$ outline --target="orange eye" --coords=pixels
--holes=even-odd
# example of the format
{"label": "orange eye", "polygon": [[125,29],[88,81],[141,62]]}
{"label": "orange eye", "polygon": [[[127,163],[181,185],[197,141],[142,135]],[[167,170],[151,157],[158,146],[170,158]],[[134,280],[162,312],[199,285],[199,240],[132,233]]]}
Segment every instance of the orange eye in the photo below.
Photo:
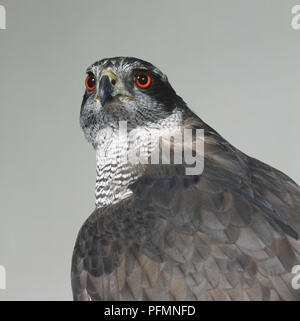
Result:
{"label": "orange eye", "polygon": [[94,76],[94,75],[91,74],[87,76],[85,83],[85,85],[88,91],[93,91],[95,89],[96,85],[96,80]]}
{"label": "orange eye", "polygon": [[136,83],[139,87],[144,89],[149,87],[151,83],[151,79],[150,75],[146,72],[138,72],[136,75]]}

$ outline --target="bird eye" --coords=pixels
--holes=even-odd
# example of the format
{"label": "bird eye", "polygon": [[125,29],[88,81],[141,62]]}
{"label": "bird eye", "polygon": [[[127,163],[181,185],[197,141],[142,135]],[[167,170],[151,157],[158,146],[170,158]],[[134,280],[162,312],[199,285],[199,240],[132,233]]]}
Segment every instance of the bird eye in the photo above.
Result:
{"label": "bird eye", "polygon": [[93,91],[95,89],[96,85],[96,80],[94,76],[94,75],[91,74],[87,76],[85,83],[85,85],[88,91]]}
{"label": "bird eye", "polygon": [[136,84],[141,88],[147,88],[149,87],[151,83],[151,79],[150,75],[146,72],[138,72],[136,75]]}

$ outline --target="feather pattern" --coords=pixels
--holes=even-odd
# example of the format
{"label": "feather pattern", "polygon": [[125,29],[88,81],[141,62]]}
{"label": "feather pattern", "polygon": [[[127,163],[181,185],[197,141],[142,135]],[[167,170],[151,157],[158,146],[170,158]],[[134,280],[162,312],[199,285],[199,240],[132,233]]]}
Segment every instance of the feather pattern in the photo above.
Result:
{"label": "feather pattern", "polygon": [[[117,80],[119,101],[112,100],[109,105],[100,106],[97,100],[98,91],[85,93],[81,110],[81,125],[87,138],[93,145],[97,153],[96,209],[88,218],[79,231],[73,254],[71,274],[74,300],[300,300],[300,292],[291,287],[292,267],[300,262],[300,187],[282,172],[246,155],[234,147],[213,129],[192,113],[168,83],[166,76],[154,66],[138,59],[120,57],[99,61],[87,69],[100,79],[102,71],[113,73]],[[124,152],[135,151],[149,142],[142,139],[148,131],[161,138],[155,147],[161,152],[171,135],[174,139],[170,149],[173,156],[178,147],[183,156],[187,144],[181,146],[179,137],[185,129],[204,129],[204,153],[197,151],[195,139],[189,147],[192,153],[204,162],[204,171],[198,175],[186,175],[187,164],[178,164],[174,161],[169,164],[141,164],[134,166],[122,161]],[[127,120],[130,132],[135,134],[128,140],[129,146],[114,148],[116,123],[121,119]],[[137,89],[132,82],[136,68],[148,71],[153,78],[148,91]]]}
{"label": "feather pattern", "polygon": [[[299,232],[300,191],[298,186],[284,174],[242,153],[233,147],[214,131],[206,127],[205,135],[205,167],[203,174],[197,177],[183,175],[183,165],[154,166],[145,166],[143,174],[130,187],[132,194],[118,203],[96,209],[80,230],[74,251],[72,269],[72,282],[75,299],[113,300],[300,300],[300,294],[291,287],[291,268],[299,262],[300,245],[297,240]],[[203,123],[199,121],[195,126],[203,128]]]}

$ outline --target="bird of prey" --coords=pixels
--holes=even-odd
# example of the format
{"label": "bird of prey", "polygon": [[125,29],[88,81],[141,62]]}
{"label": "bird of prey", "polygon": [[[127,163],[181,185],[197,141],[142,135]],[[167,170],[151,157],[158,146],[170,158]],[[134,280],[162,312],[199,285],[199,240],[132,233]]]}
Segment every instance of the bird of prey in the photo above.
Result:
{"label": "bird of prey", "polygon": [[[87,69],[86,88],[81,106],[80,123],[86,138],[93,146],[96,152],[96,209],[87,219],[79,231],[73,254],[71,274],[73,295],[74,300],[300,300],[300,291],[293,286],[293,267],[300,263],[300,188],[293,180],[283,173],[241,152],[192,112],[171,86],[165,74],[152,64],[133,57],[116,57],[98,61]],[[196,148],[197,135],[193,132],[190,150],[204,162],[203,172],[196,174],[186,174],[188,163],[172,161],[176,145],[181,146],[182,153],[186,143],[185,139],[174,139],[186,129],[193,131],[202,130],[203,151]],[[161,155],[158,162],[151,164],[150,154],[155,150],[160,151],[170,137],[170,164],[165,164]],[[125,156],[131,153],[143,153],[145,162],[132,162]],[[158,138],[157,143],[148,143],[151,135]],[[126,123],[126,131],[120,131],[121,122]]]}

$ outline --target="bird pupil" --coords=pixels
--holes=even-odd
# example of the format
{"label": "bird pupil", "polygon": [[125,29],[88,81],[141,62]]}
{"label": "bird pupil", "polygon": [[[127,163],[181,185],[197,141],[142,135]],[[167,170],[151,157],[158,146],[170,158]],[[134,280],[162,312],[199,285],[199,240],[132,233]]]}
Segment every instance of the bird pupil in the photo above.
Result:
{"label": "bird pupil", "polygon": [[88,85],[89,87],[93,87],[95,84],[95,78],[94,77],[90,77],[88,80]]}
{"label": "bird pupil", "polygon": [[147,78],[145,75],[140,75],[138,81],[139,79],[139,83],[142,85],[145,85],[146,84],[148,79]]}

